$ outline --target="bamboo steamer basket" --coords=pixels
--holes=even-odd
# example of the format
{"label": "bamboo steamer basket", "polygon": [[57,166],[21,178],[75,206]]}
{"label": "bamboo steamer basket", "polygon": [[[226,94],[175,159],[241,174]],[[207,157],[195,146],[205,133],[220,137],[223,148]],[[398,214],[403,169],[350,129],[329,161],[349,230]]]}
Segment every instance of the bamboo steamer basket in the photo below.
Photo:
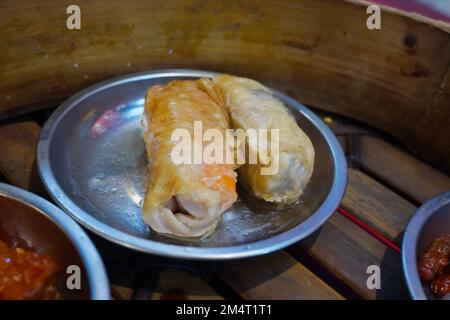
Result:
{"label": "bamboo steamer basket", "polygon": [[231,73],[254,78],[289,95],[310,106],[350,117],[380,129],[393,136],[414,154],[446,172],[450,173],[450,28],[448,24],[382,7],[381,30],[369,30],[366,26],[366,2],[334,0],[232,1],[161,0],[145,1],[76,1],[81,9],[81,30],[67,30],[66,25],[68,3],[56,1],[25,1],[16,2],[2,1],[0,5],[0,120],[40,108],[55,106],[80,89],[96,82],[119,75],[144,70],[167,68],[189,68]]}

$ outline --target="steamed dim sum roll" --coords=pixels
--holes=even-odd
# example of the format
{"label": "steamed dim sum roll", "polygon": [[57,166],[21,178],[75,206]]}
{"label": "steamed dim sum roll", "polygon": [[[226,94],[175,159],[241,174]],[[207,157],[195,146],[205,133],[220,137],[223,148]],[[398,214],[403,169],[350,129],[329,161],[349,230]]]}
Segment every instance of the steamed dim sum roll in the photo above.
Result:
{"label": "steamed dim sum roll", "polygon": [[[220,94],[225,102],[235,129],[240,128],[245,130],[250,129],[267,129],[268,134],[271,129],[278,129],[278,146],[270,150],[277,152],[277,156],[270,154],[269,160],[263,161],[259,157],[257,163],[247,163],[238,169],[239,180],[258,197],[270,202],[294,202],[303,192],[312,175],[314,163],[314,148],[309,138],[298,125],[283,102],[276,98],[270,90],[254,80],[226,75],[220,75],[213,79],[216,89]],[[269,166],[274,160],[278,161],[278,169],[276,173],[263,175],[261,169]],[[255,140],[246,139],[246,148],[248,152],[257,150],[259,145],[255,145]],[[272,142],[269,136],[267,151]]]}
{"label": "steamed dim sum roll", "polygon": [[147,93],[143,118],[144,135],[149,162],[149,170],[146,193],[143,208],[143,220],[156,232],[178,237],[198,237],[212,232],[221,218],[221,214],[231,206],[237,197],[235,189],[236,177],[232,164],[207,164],[203,162],[181,163],[173,161],[172,152],[175,143],[172,139],[172,133],[177,129],[185,129],[194,138],[194,121],[202,121],[203,132],[210,128],[221,130],[224,134],[229,125],[228,115],[221,99],[212,88],[212,82],[208,79],[201,79],[197,81],[188,80],[171,82],[166,85],[157,85],[150,88]]}

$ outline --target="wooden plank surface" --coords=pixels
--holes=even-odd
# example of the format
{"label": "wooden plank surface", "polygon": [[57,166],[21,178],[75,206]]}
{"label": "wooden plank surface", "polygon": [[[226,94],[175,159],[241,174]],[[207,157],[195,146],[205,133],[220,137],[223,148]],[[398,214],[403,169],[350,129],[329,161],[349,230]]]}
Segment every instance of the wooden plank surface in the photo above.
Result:
{"label": "wooden plank surface", "polygon": [[[360,144],[361,166],[370,173],[402,192],[416,201],[422,203],[435,196],[440,193],[450,190],[450,178],[446,175],[419,160],[411,155],[376,137],[368,136],[360,136]],[[436,135],[436,139],[446,138]],[[449,144],[449,154],[450,152],[450,142]],[[450,103],[446,106],[450,106]]]}
{"label": "wooden plank surface", "polygon": [[112,284],[111,289],[112,293],[115,298],[121,300],[129,300],[133,299],[148,300],[223,300],[224,298],[220,294],[204,281],[201,278],[182,270],[172,269],[164,269],[158,273],[158,274],[153,287],[151,290],[145,290],[117,284]]}
{"label": "wooden plank surface", "polygon": [[[448,132],[450,115],[449,116],[450,96],[450,63],[447,63],[446,72],[441,81],[437,83],[437,88],[434,96],[428,107],[414,125],[412,129],[412,139],[417,139],[417,142],[411,145],[415,154],[426,154],[426,158],[433,164],[438,167],[442,168],[450,175],[450,133]],[[438,150],[437,146],[444,146],[442,152],[446,153],[444,159]],[[447,53],[447,57],[450,57],[450,49]]]}
{"label": "wooden plank surface", "polygon": [[[401,195],[406,195],[420,204],[433,196],[450,188],[448,177],[407,153],[375,136],[373,131],[350,124],[337,121],[328,121],[330,126],[339,136],[348,150],[348,136],[354,136],[357,140],[352,150],[359,165],[381,182],[356,169],[349,169],[349,181],[342,205],[356,217],[398,245],[401,245],[401,236],[411,216],[417,208]],[[335,275],[365,298],[371,299],[408,298],[404,285],[400,256],[360,229],[337,213],[324,226],[316,236],[301,242],[300,247]],[[371,264],[380,265],[385,278],[383,289],[376,291],[368,290],[365,284],[366,275],[363,267]],[[390,185],[395,190],[389,190]],[[388,186],[382,184],[384,181]]]}
{"label": "wooden plank surface", "polygon": [[[400,257],[397,253],[389,249],[382,243],[337,212],[315,235],[300,243],[297,250],[304,250],[314,258],[330,272],[366,299],[383,299],[398,298],[405,299],[409,298],[404,283]],[[410,217],[414,212],[416,207],[405,199],[358,169],[348,168],[348,185],[343,199],[342,206],[358,219],[364,222],[380,234],[391,240],[395,243],[400,244],[402,233]],[[377,132],[360,124],[336,116],[329,116],[325,121],[334,133],[338,135],[348,156],[352,157],[352,164],[358,167],[363,165],[361,160],[366,158],[366,152],[377,153],[387,151],[382,150],[362,148],[361,139],[373,137]],[[372,290],[368,289],[365,282],[368,276],[366,272],[368,265],[379,265],[383,274],[381,290]],[[388,158],[383,165],[388,168],[391,164],[390,155],[384,155]]]}
{"label": "wooden plank surface", "polygon": [[219,276],[233,288],[237,292],[246,299],[328,299],[339,300],[344,298],[337,293],[305,267],[284,251],[280,251],[267,255],[254,258],[220,263],[218,270]]}
{"label": "wooden plank surface", "polygon": [[360,171],[349,168],[348,180],[348,184],[342,205],[347,210],[381,234],[391,240],[400,245],[401,241],[400,236],[404,230],[411,216],[415,213],[416,207],[406,200],[379,183]]}
{"label": "wooden plank surface", "polygon": [[[319,231],[299,243],[297,249],[305,251],[314,259],[365,299],[409,299],[404,280],[401,265],[401,257],[395,252],[389,249],[383,244],[363,230],[338,213],[335,213],[324,225]],[[367,273],[367,268],[372,265],[379,266],[381,271],[381,288],[378,290],[368,288],[366,283],[369,276]]]}

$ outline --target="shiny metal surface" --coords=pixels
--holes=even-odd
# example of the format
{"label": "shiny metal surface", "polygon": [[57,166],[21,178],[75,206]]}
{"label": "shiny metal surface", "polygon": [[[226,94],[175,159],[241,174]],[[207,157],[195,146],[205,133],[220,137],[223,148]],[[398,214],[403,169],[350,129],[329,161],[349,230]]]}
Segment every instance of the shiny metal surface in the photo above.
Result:
{"label": "shiny metal surface", "polygon": [[[450,190],[433,198],[425,203],[418,209],[409,222],[403,239],[402,254],[402,263],[407,285],[412,298],[418,300],[436,299],[429,288],[429,284],[423,283],[420,279],[418,269],[418,261],[421,256],[430,246],[435,239],[439,237],[450,233]],[[447,294],[446,299],[450,298]]]}
{"label": "shiny metal surface", "polygon": [[110,299],[109,283],[103,263],[95,247],[81,227],[54,205],[36,195],[22,189],[6,184],[0,183],[0,231],[1,239],[10,245],[15,244],[26,249],[31,249],[39,253],[51,256],[64,271],[69,265],[76,265],[80,267],[81,273],[81,288],[77,290],[68,290],[65,284],[67,275],[63,272],[60,276],[58,289],[62,299]]}
{"label": "shiny metal surface", "polygon": [[322,121],[303,105],[282,94],[276,93],[290,108],[303,130],[310,136],[316,151],[316,162],[312,179],[298,203],[289,207],[277,207],[256,199],[239,189],[239,199],[232,208],[225,213],[216,231],[200,241],[178,240],[161,236],[150,230],[143,222],[141,216],[141,206],[145,188],[147,162],[140,123],[146,90],[151,86],[177,79],[191,79],[214,76],[212,72],[189,70],[162,70],[129,75],[106,81],[88,88],[63,103],[48,120],[43,129],[38,146],[38,166],[44,184],[55,201],[71,216],[90,230],[114,242],[140,251],[172,257],[207,260],[240,258],[268,253],[286,246],[304,238],[321,226],[337,207],[344,193],[347,179],[346,161],[341,148],[335,137]]}

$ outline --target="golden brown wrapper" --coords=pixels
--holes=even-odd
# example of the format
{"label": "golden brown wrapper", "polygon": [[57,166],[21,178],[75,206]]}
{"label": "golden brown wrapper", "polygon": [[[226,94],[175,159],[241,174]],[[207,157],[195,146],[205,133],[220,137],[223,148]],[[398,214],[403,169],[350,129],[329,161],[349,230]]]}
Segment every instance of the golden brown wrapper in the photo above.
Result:
{"label": "golden brown wrapper", "polygon": [[[269,134],[271,129],[278,129],[278,146],[274,150],[278,157],[269,156],[269,162],[263,162],[259,157],[257,163],[247,163],[238,169],[239,180],[258,197],[270,202],[295,202],[303,192],[313,172],[315,152],[312,142],[299,126],[283,102],[274,96],[270,90],[254,80],[228,75],[219,75],[213,79],[216,89],[221,96],[225,103],[235,129],[240,128],[244,130],[253,129],[267,129]],[[277,172],[265,175],[261,174],[261,169],[272,167],[273,161],[277,158],[278,160]],[[260,146],[246,140],[246,150],[258,151]],[[267,148],[270,148],[270,142]]]}
{"label": "golden brown wrapper", "polygon": [[149,168],[146,193],[143,208],[143,219],[154,230],[160,233],[178,237],[198,237],[213,232],[223,212],[230,207],[237,197],[235,189],[236,179],[232,164],[207,164],[203,162],[199,164],[175,164],[170,156],[174,146],[174,141],[170,140],[175,129],[185,129],[194,137],[194,121],[201,121],[203,131],[211,128],[221,130],[225,137],[225,130],[230,127],[228,115],[220,97],[213,88],[212,83],[209,79],[201,79],[196,81],[191,80],[173,81],[165,85],[157,85],[150,88],[147,93],[144,113],[143,117],[144,135],[149,163]]}

